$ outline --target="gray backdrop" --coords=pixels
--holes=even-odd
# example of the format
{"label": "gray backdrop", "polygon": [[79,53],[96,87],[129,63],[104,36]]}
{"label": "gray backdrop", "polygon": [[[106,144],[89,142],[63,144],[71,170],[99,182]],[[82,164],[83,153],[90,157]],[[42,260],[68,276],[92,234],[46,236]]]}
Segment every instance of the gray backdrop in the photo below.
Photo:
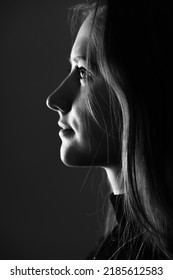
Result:
{"label": "gray backdrop", "polygon": [[58,136],[58,115],[47,108],[45,104],[46,98],[59,84],[66,75],[69,67],[68,60],[71,44],[70,31],[67,22],[68,7],[80,1],[65,0],[61,1],[55,0],[45,0],[7,1],[1,2],[1,22],[0,26],[1,32],[1,53],[0,130],[0,220],[1,225],[0,234],[0,253],[1,259],[84,259],[100,235],[100,224],[97,211],[102,216],[100,197],[97,185],[97,175],[94,180],[92,171],[82,189],[88,169],[69,168],[60,163],[59,154],[60,140]]}

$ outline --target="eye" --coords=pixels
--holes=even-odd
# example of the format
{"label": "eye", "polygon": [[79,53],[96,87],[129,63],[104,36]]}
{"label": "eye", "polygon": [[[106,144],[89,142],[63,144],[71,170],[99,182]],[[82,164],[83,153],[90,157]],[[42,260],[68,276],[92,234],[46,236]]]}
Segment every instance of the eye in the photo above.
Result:
{"label": "eye", "polygon": [[87,71],[84,67],[80,67],[76,66],[77,71],[79,72],[80,78],[82,80],[84,80],[91,76],[91,73]]}

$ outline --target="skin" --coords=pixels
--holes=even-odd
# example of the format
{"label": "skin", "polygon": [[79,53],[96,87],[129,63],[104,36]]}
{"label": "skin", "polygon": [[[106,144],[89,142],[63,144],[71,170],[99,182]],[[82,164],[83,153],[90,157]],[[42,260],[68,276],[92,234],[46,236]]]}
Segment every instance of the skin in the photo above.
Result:
{"label": "skin", "polygon": [[[82,167],[87,166],[98,166],[102,167],[106,170],[110,184],[115,194],[121,192],[118,186],[116,178],[118,177],[116,173],[117,167],[115,153],[115,140],[110,136],[106,138],[105,127],[105,122],[108,122],[107,117],[109,110],[109,106],[105,104],[105,99],[108,99],[108,92],[102,80],[97,78],[92,71],[90,68],[89,70],[85,59],[87,55],[87,48],[92,20],[92,15],[89,15],[80,28],[71,51],[70,59],[71,65],[71,71],[62,83],[47,99],[47,106],[58,113],[59,117],[58,123],[61,129],[60,134],[59,135],[62,141],[60,152],[61,161],[68,166],[78,166]],[[97,101],[102,114],[98,116],[101,120],[99,125],[94,121],[88,111],[88,95],[91,93],[86,82],[86,73],[93,79],[94,83],[93,87],[97,93]]]}

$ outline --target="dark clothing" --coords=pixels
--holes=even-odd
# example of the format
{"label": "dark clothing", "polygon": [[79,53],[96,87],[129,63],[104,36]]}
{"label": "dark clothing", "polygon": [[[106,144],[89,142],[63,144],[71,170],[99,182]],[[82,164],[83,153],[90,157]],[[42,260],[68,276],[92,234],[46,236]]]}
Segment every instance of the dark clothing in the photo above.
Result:
{"label": "dark clothing", "polygon": [[120,238],[122,235],[126,224],[126,220],[123,213],[123,195],[118,195],[110,194],[110,200],[115,211],[116,217],[118,223],[106,239],[101,239],[97,247],[94,251],[90,253],[87,259],[105,260],[110,259],[117,259],[122,260],[133,259],[131,260],[140,259],[150,260],[152,259],[156,260],[161,259],[168,259],[162,253],[157,251],[153,252],[151,246],[144,244],[142,235],[138,235],[126,242],[122,244],[119,243]]}

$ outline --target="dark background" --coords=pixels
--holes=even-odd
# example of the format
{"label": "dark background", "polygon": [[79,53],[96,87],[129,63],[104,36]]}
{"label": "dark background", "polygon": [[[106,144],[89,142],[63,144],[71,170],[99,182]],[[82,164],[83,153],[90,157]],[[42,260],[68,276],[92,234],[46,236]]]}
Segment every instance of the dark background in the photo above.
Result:
{"label": "dark background", "polygon": [[58,136],[58,115],[47,108],[45,103],[47,97],[59,84],[67,74],[69,56],[71,45],[70,29],[67,22],[68,7],[80,1],[72,0],[47,0],[26,1],[1,1],[0,14],[1,22],[0,26],[1,42],[0,51],[1,63],[0,118],[0,246],[0,259],[84,259],[100,235],[100,220],[102,216],[102,204],[97,186],[97,176],[94,180],[92,170],[83,187],[83,185],[89,169],[68,168],[61,163],[59,156],[60,140]]}

